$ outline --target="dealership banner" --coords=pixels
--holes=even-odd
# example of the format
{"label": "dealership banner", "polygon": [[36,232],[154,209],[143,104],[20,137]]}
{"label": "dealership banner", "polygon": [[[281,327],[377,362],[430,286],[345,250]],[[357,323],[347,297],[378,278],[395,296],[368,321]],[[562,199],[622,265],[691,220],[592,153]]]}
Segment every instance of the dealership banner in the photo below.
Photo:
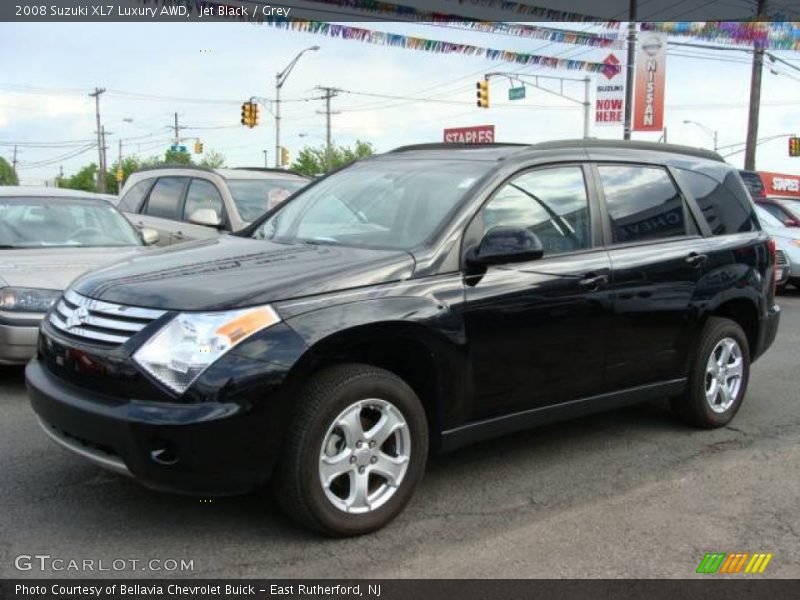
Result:
{"label": "dealership banner", "polygon": [[599,126],[622,125],[624,118],[625,90],[625,71],[621,62],[615,53],[610,53],[603,61],[603,67],[597,77],[597,83],[595,101],[595,125]]}
{"label": "dealership banner", "polygon": [[756,598],[797,598],[800,593],[800,580],[785,579],[771,580],[753,574],[718,577],[705,570],[701,579],[599,580],[582,579],[540,580],[441,580],[399,579],[352,580],[176,579],[143,580],[117,579],[54,579],[0,580],[0,600],[162,600],[169,599],[192,600],[409,600],[440,600],[444,598],[457,598],[461,600],[484,600],[495,598],[510,600],[546,600],[556,597],[562,600],[584,600],[588,598],[671,600],[679,597],[683,600],[732,600]]}
{"label": "dealership banner", "polygon": [[663,127],[667,39],[665,33],[657,32],[641,31],[639,37],[637,47],[637,55],[635,67],[634,105],[632,129],[636,131],[661,131]]}

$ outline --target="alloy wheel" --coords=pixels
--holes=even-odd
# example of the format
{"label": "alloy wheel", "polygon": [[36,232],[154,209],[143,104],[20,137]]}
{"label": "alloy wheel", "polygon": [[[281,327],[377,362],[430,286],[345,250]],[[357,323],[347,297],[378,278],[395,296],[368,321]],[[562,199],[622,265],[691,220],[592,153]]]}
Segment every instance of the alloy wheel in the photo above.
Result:
{"label": "alloy wheel", "polygon": [[707,364],[705,378],[705,388],[706,400],[711,410],[717,413],[724,413],[732,406],[738,396],[742,384],[743,370],[743,361],[741,349],[737,341],[730,337],[726,337],[719,341],[710,354]]}

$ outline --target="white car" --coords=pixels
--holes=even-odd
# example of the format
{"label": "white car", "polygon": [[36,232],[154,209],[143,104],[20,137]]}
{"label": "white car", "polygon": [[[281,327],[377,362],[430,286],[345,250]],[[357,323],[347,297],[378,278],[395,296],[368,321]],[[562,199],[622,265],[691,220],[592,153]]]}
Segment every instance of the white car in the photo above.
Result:
{"label": "white car", "polygon": [[785,286],[788,282],[800,288],[800,229],[787,227],[757,203],[755,209],[763,229],[775,240],[777,247],[777,286]]}

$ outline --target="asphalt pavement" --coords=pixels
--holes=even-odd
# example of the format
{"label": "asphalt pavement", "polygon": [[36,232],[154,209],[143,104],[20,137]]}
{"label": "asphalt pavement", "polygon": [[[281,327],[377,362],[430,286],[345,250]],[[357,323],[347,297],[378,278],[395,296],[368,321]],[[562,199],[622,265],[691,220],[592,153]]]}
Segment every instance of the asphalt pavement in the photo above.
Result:
{"label": "asphalt pavement", "polygon": [[[355,539],[329,540],[308,533],[286,520],[266,494],[207,500],[150,491],[125,478],[106,473],[55,447],[39,428],[25,395],[21,368],[0,370],[0,577],[66,577],[99,576],[156,577],[480,577],[692,577],[705,552],[768,552],[774,555],[762,577],[800,577],[800,292],[791,292],[779,300],[784,310],[778,339],[768,354],[753,366],[747,399],[730,427],[702,432],[683,426],[670,415],[666,402],[647,404],[520,433],[433,459],[417,496],[401,516],[381,532]],[[192,571],[175,570],[172,561],[191,561]],[[93,570],[74,570],[89,559]]]}

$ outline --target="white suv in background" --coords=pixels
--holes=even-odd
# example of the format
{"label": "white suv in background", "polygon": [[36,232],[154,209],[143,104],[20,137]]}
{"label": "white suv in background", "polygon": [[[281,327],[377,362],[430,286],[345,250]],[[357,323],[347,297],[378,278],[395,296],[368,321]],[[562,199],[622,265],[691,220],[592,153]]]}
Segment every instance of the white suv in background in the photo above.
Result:
{"label": "white suv in background", "polygon": [[118,207],[138,229],[151,228],[160,232],[159,245],[164,246],[191,240],[213,237],[223,232],[234,232],[240,230],[307,184],[309,179],[293,172],[276,169],[209,169],[193,166],[161,167],[136,172],[129,177],[121,193]]}

